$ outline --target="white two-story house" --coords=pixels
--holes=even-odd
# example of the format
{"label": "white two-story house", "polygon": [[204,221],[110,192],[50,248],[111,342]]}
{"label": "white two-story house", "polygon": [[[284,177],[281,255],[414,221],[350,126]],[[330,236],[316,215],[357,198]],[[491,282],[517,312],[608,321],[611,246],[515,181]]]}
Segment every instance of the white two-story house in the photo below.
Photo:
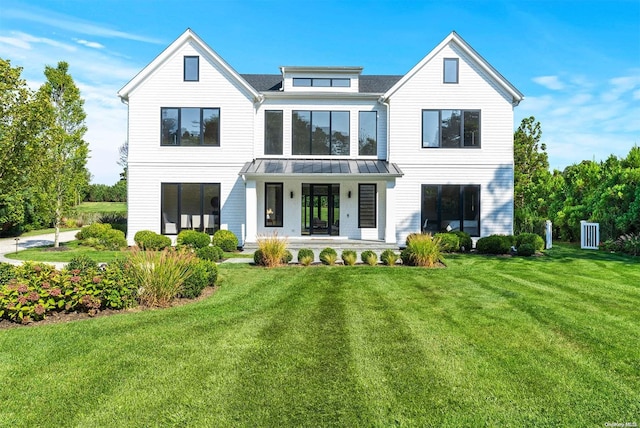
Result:
{"label": "white two-story house", "polygon": [[186,31],[117,93],[129,108],[128,209],[128,239],[132,243],[136,231],[149,230],[172,236],[187,228],[213,233],[219,229],[233,230],[242,244],[255,242],[258,236],[274,233],[292,238],[359,239],[402,244],[410,232],[462,230],[475,237],[498,233],[513,233],[513,109],[524,96],[453,31],[405,75],[366,75],[360,66],[282,66],[279,74],[239,74],[190,29]]}

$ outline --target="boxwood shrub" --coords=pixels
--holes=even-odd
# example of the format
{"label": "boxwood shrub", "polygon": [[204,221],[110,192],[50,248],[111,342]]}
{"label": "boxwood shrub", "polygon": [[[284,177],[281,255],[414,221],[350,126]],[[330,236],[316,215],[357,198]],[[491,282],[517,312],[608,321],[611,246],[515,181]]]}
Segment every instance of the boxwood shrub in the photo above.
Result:
{"label": "boxwood shrub", "polygon": [[319,257],[321,262],[326,265],[334,265],[337,259],[337,252],[332,248],[328,247],[323,249],[320,253]]}
{"label": "boxwood shrub", "polygon": [[468,233],[461,231],[452,231],[447,233],[457,236],[459,239],[459,250],[462,251],[466,252],[470,251],[473,247],[473,241],[471,237]]}
{"label": "boxwood shrub", "polygon": [[183,283],[179,293],[180,297],[191,298],[195,298],[201,295],[203,290],[208,286],[213,286],[217,280],[218,269],[216,264],[214,262],[207,260],[199,260],[191,266],[190,269],[191,274]]}
{"label": "boxwood shrub", "polygon": [[223,259],[224,255],[223,251],[220,247],[214,246],[206,246],[196,250],[196,256],[200,259],[207,260],[215,262],[218,262]]}
{"label": "boxwood shrub", "polygon": [[351,266],[355,265],[355,264],[357,260],[357,255],[355,251],[351,250],[343,250],[341,256],[342,262],[343,260],[344,265]]}
{"label": "boxwood shrub", "polygon": [[515,239],[515,246],[519,248],[523,244],[530,244],[534,249],[534,251],[540,251],[544,250],[545,243],[542,237],[537,234],[533,233],[522,233],[517,235]]}
{"label": "boxwood shrub", "polygon": [[137,232],[134,237],[134,241],[138,247],[144,250],[160,251],[171,246],[171,240],[168,236],[161,235],[149,230],[143,230]]}
{"label": "boxwood shrub", "polygon": [[391,249],[387,249],[382,252],[382,253],[380,258],[383,264],[390,266],[395,266],[396,263],[399,257],[399,255],[392,250]]}
{"label": "boxwood shrub", "polygon": [[298,251],[298,253],[297,258],[298,262],[302,264],[310,258],[312,263],[315,258],[315,255],[313,251],[313,250],[307,248],[303,248]]}
{"label": "boxwood shrub", "polygon": [[94,223],[81,229],[76,235],[81,244],[93,247],[99,250],[118,250],[127,246],[127,242],[124,233],[119,230],[112,229],[110,224]]}
{"label": "boxwood shrub", "polygon": [[182,230],[177,237],[177,245],[180,247],[186,247],[196,249],[206,247],[211,244],[211,237],[207,233],[194,230]]}
{"label": "boxwood shrub", "polygon": [[460,240],[458,236],[454,234],[450,233],[438,233],[433,236],[440,239],[440,246],[442,251],[446,253],[458,252],[460,249]]}
{"label": "boxwood shrub", "polygon": [[217,230],[213,236],[213,244],[224,250],[222,251],[231,252],[236,251],[238,247],[238,239],[234,233],[228,230]]}
{"label": "boxwood shrub", "polygon": [[517,247],[517,255],[520,256],[527,257],[531,256],[535,254],[535,249],[533,245],[529,243],[524,243]]}
{"label": "boxwood shrub", "polygon": [[361,253],[361,258],[362,262],[371,266],[373,266],[377,265],[378,259],[377,254],[374,252],[370,250],[366,250]]}
{"label": "boxwood shrub", "polygon": [[477,241],[476,246],[477,251],[482,254],[495,254],[493,255],[507,254],[510,252],[511,248],[514,244],[514,237],[511,235],[492,235],[485,237],[481,238]]}

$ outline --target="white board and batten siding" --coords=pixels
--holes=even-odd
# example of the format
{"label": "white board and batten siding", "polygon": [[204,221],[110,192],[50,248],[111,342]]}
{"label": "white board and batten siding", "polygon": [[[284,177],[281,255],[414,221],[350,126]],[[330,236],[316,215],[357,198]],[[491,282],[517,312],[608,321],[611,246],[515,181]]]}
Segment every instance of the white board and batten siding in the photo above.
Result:
{"label": "white board and batten siding", "polygon": [[[438,184],[481,185],[481,236],[495,233],[510,234],[513,229],[513,108],[511,96],[490,77],[454,43],[449,43],[418,71],[390,97],[390,127],[391,135],[389,160],[398,164],[405,174],[397,183],[397,235],[399,244],[405,241],[407,233],[420,231],[421,184]],[[481,148],[422,148],[422,110],[440,110],[450,109],[471,110],[480,110]],[[459,80],[457,84],[443,83],[443,58],[459,58]]]}
{"label": "white board and batten siding", "polygon": [[[160,183],[221,183],[221,222],[229,227],[237,236],[241,236],[244,219],[244,188],[238,185],[238,173],[246,161],[253,158],[254,107],[251,95],[228,74],[218,63],[212,61],[192,42],[184,45],[158,67],[129,94],[129,164],[128,168],[129,202],[129,216],[128,239],[131,244],[136,231],[149,229],[160,233]],[[161,111],[162,107],[177,107],[220,108],[220,147],[181,147],[161,146]],[[199,81],[186,83],[183,79],[183,56],[200,56]]]}

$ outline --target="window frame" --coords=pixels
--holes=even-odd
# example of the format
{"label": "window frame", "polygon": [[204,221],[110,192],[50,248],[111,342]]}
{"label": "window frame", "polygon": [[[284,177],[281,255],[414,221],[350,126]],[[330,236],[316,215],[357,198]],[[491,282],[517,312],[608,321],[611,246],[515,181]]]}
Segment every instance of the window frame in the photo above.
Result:
{"label": "window frame", "polygon": [[[482,128],[481,124],[482,118],[482,113],[480,109],[421,109],[421,140],[422,138],[421,148],[426,149],[480,149],[482,141]],[[460,113],[460,128],[459,130],[460,142],[458,146],[449,146],[443,147],[442,116],[442,111],[456,111]],[[437,132],[438,144],[437,146],[431,146],[425,145],[425,112],[438,112],[438,128]],[[477,113],[477,122],[478,144],[470,145],[465,144],[465,117],[467,113]]]}
{"label": "window frame", "polygon": [[[160,129],[161,133],[160,140],[160,146],[165,147],[220,147],[221,145],[220,139],[221,133],[221,107],[160,107]],[[182,109],[198,109],[199,111],[200,131],[198,144],[182,144],[182,136],[181,132],[182,126]],[[166,110],[177,110],[178,114],[177,125],[176,144],[164,143],[163,112]],[[217,111],[217,115],[218,123],[216,140],[217,144],[205,144],[204,112],[207,110],[213,110]]]}
{"label": "window frame", "polygon": [[[446,84],[458,84],[459,82],[459,58],[444,58],[443,61],[443,83]],[[448,76],[447,71],[447,64],[455,64],[455,81],[448,80],[447,77]]]}
{"label": "window frame", "polygon": [[[479,237],[480,235],[482,217],[481,216],[481,202],[482,186],[478,184],[422,184],[420,188],[420,230],[423,231],[435,233],[446,231],[446,225],[445,228],[440,227],[445,220],[443,217],[443,189],[447,187],[458,187],[457,214],[457,219],[450,219],[448,220],[459,221],[459,226],[458,230],[465,231],[465,216],[467,208],[471,207],[478,212],[476,221],[477,233],[469,234],[473,237]],[[439,226],[435,229],[426,229],[424,224],[427,217],[425,214],[425,187],[437,188],[435,204],[436,216],[435,222]],[[477,200],[469,204],[466,200],[466,190],[476,189]]]}
{"label": "window frame", "polygon": [[[264,119],[264,144],[263,151],[265,155],[283,155],[284,137],[284,114],[283,110],[265,110]],[[269,140],[268,135],[268,130],[272,128],[267,126],[267,117],[269,113],[279,113],[280,119],[280,136],[279,146],[279,150],[274,150],[268,151],[267,149],[268,145],[267,142]]]}
{"label": "window frame", "polygon": [[[214,183],[165,182],[161,182],[160,193],[160,234],[174,236],[166,232],[166,223],[171,223],[171,219],[167,218],[165,223],[165,188],[168,186],[176,186],[176,199],[175,204],[177,217],[174,223],[177,235],[181,230],[190,230],[186,228],[183,229],[181,220],[183,200],[182,199],[183,185],[199,185],[200,204],[200,225],[197,230],[206,232],[206,228],[204,224],[205,207],[212,207],[211,214],[207,215],[217,216],[217,221],[211,231],[211,235],[221,228],[221,203],[222,185],[220,182]],[[206,186],[217,186],[217,195],[212,196],[211,200],[208,205],[205,197],[205,193]]]}
{"label": "window frame", "polygon": [[[351,112],[348,110],[291,110],[291,152],[292,156],[350,156],[351,136]],[[327,134],[329,141],[328,153],[313,153],[314,113],[329,113],[329,133]],[[346,153],[337,154],[333,154],[334,149],[333,128],[333,113],[347,113],[347,126],[346,128],[349,133],[347,137],[348,142],[346,146],[348,150]],[[299,113],[309,113],[309,127],[308,138],[305,142],[308,147],[308,151],[303,153],[298,153],[294,152],[296,148],[295,122],[293,118],[294,114],[299,116]]]}
{"label": "window frame", "polygon": [[[314,87],[325,88],[330,87],[347,88],[351,88],[351,78],[329,78],[321,77],[323,78],[299,77],[293,77],[292,83],[293,87]],[[329,85],[321,84],[319,83],[324,81],[328,81]],[[341,83],[348,83],[345,85]]]}
{"label": "window frame", "polygon": [[[377,183],[358,183],[358,228],[363,229],[373,229],[377,228]],[[373,187],[373,200],[372,213],[363,212],[362,201],[362,197],[363,193],[362,191],[363,187]],[[370,219],[364,219],[369,221],[363,222],[363,214],[368,214],[373,216],[372,223]]]}
{"label": "window frame", "polygon": [[[265,187],[264,200],[265,204],[264,211],[265,212],[264,219],[264,227],[278,227],[282,228],[284,223],[284,184],[281,182],[265,182]],[[268,191],[269,187],[275,188],[277,193],[275,197],[276,201],[276,209],[270,213],[269,212],[270,207],[267,206]],[[268,216],[272,214],[276,214],[276,219],[280,218],[275,222]],[[277,197],[279,192],[279,198]],[[271,224],[268,223],[271,221]]]}
{"label": "window frame", "polygon": [[[199,59],[200,57],[196,55],[193,55],[189,56],[184,56],[183,59],[183,81],[186,82],[198,82],[199,80]],[[195,68],[195,78],[188,78],[188,74],[187,65],[188,61],[196,59]]]}

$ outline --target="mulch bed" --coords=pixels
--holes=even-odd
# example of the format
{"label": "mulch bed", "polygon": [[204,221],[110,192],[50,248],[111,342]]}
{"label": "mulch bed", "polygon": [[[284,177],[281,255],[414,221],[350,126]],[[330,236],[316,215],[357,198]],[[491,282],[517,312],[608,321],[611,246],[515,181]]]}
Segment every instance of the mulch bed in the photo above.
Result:
{"label": "mulch bed", "polygon": [[[75,321],[108,316],[125,313],[136,313],[149,310],[161,310],[166,308],[159,308],[139,305],[133,308],[117,310],[109,309],[102,310],[95,315],[91,316],[85,312],[55,312],[47,315],[45,319],[38,321],[34,321],[27,324],[21,324],[4,319],[0,319],[0,330],[15,328],[33,327],[42,325],[63,323]],[[200,296],[194,299],[182,298],[176,298],[169,307],[176,307],[200,301],[206,299],[217,291],[218,286],[205,288]]]}

